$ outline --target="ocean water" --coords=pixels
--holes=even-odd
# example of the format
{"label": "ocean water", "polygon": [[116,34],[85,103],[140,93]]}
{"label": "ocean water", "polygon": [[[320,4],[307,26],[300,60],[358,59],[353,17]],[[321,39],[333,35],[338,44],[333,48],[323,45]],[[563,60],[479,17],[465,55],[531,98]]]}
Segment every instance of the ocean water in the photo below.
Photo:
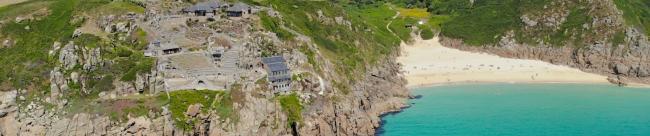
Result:
{"label": "ocean water", "polygon": [[623,88],[610,85],[568,84],[477,84],[473,85],[453,85],[414,89],[412,94],[423,95],[420,99],[409,100],[412,106],[399,113],[386,115],[382,118],[385,122],[377,133],[384,136],[446,136],[450,135],[473,136],[650,136],[650,88]]}

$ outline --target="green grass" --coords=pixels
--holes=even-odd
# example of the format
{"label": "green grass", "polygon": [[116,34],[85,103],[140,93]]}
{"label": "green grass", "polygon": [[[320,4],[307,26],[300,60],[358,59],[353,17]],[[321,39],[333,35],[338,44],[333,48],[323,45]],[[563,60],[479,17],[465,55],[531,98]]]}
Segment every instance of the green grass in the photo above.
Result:
{"label": "green grass", "polygon": [[[602,33],[595,32],[595,30],[583,28],[581,25],[591,23],[592,19],[587,7],[587,3],[582,1],[571,1],[565,5],[570,11],[566,21],[560,25],[560,30],[553,30],[548,28],[536,27],[536,29],[525,30],[520,18],[523,14],[545,12],[544,7],[549,5],[552,0],[529,0],[525,1],[515,0],[492,0],[476,1],[472,4],[464,0],[434,0],[429,8],[434,17],[439,16],[447,18],[430,24],[439,24],[442,36],[461,39],[467,44],[472,45],[492,45],[498,42],[505,33],[509,31],[514,31],[517,41],[534,45],[538,43],[538,38],[546,43],[557,46],[571,45],[577,47],[582,47],[584,43],[599,37],[603,38]],[[614,0],[617,7],[623,11],[627,25],[643,29],[647,35],[650,30],[650,1],[638,0]],[[623,40],[615,35],[611,35],[614,42],[620,43]],[[430,25],[435,29],[435,25]],[[436,21],[436,19],[429,21]]]}
{"label": "green grass", "polygon": [[448,22],[446,21],[450,20],[450,16],[448,15],[435,15],[430,17],[425,25],[432,29],[438,30],[439,31],[443,23]]}
{"label": "green grass", "polygon": [[408,25],[412,26],[412,27],[417,25],[418,20],[411,18],[406,17],[404,18],[399,18],[395,19],[389,27],[398,37],[403,40],[407,40],[411,39],[411,35],[412,29],[406,26]]}
{"label": "green grass", "polygon": [[37,0],[31,0],[24,2],[15,4],[2,7],[0,7],[0,20],[5,20],[5,19],[13,21],[14,18],[18,16],[22,15],[26,13],[32,13],[39,10],[47,8],[49,4],[53,3],[53,1]]}
{"label": "green grass", "polygon": [[404,8],[399,8],[398,11],[400,12],[400,16],[403,17],[409,18],[424,19],[428,18],[431,16],[429,12],[427,12],[427,9],[421,8],[414,8],[410,9]]}
{"label": "green grass", "polygon": [[435,36],[434,32],[430,29],[423,29],[420,34],[420,35],[422,39],[427,40],[431,39]]}
{"label": "green grass", "polygon": [[91,48],[96,48],[101,46],[103,45],[100,45],[105,43],[102,43],[102,39],[100,37],[90,34],[81,34],[81,35],[73,40],[76,45],[80,45]]}
{"label": "green grass", "polygon": [[616,5],[618,9],[623,11],[623,16],[626,21],[627,26],[628,25],[635,26],[645,31],[646,36],[650,36],[650,1],[646,0],[613,0]]}
{"label": "green grass", "polygon": [[262,26],[267,30],[271,31],[275,33],[277,37],[283,40],[289,40],[293,39],[294,35],[288,31],[281,28],[280,20],[276,18],[271,17],[265,12],[260,12],[259,15],[261,22]]}
{"label": "green grass", "polygon": [[276,98],[280,103],[283,111],[287,116],[287,122],[288,122],[287,126],[289,127],[290,124],[295,122],[296,123],[300,123],[302,120],[301,112],[303,107],[302,106],[299,99],[298,95],[295,93],[293,93],[289,95],[276,96],[278,97]]}
{"label": "green grass", "polygon": [[462,6],[454,5],[437,10],[433,12],[449,13],[455,16],[453,18],[442,25],[441,33],[445,36],[449,37],[462,39],[466,44],[473,45],[480,45],[496,43],[500,37],[507,31],[517,28],[523,25],[519,19],[521,12],[519,10],[521,2],[517,0],[488,0],[484,1],[477,1],[471,6],[467,3],[459,3],[455,1],[448,4],[462,4]]}
{"label": "green grass", "polygon": [[[217,112],[221,119],[232,118],[236,116],[233,110],[231,97],[229,93],[224,91],[202,90],[184,90],[178,91],[170,92],[170,99],[167,98],[167,95],[161,94],[158,99],[167,101],[174,121],[176,126],[185,130],[191,130],[196,122],[194,122],[194,119],[188,118],[185,113],[189,106],[195,104],[200,104],[204,106],[200,109],[202,113],[206,113],[213,110]],[[190,123],[186,123],[189,119]]]}
{"label": "green grass", "polygon": [[[92,112],[98,111],[95,100],[100,92],[114,90],[113,82],[127,73],[143,73],[148,72],[154,64],[154,60],[150,58],[144,58],[141,54],[140,50],[130,47],[131,43],[118,42],[113,39],[103,39],[95,35],[83,34],[76,38],[72,38],[72,32],[84,22],[79,16],[111,2],[107,0],[48,0],[36,2],[32,1],[11,6],[0,8],[0,18],[19,16],[21,11],[29,13],[31,11],[21,8],[34,8],[41,9],[46,8],[48,12],[47,16],[42,16],[39,20],[25,21],[18,23],[11,21],[0,26],[0,39],[9,39],[17,41],[15,45],[7,48],[0,48],[0,83],[9,84],[9,88],[21,88],[29,90],[25,95],[28,99],[24,102],[38,102],[36,98],[46,96],[50,92],[49,85],[49,72],[54,66],[59,64],[57,54],[51,56],[47,54],[55,42],[67,43],[72,40],[78,48],[100,49],[102,53],[102,60],[109,61],[116,59],[114,63],[107,63],[103,66],[95,69],[82,69],[82,65],[77,65],[72,69],[63,71],[67,77],[73,72],[80,73],[84,80],[79,83],[68,81],[70,91],[63,92],[63,97],[69,101],[69,105],[64,108],[67,113]],[[128,47],[128,51],[139,53],[138,55],[129,54],[126,58],[117,56],[113,47]],[[82,50],[76,50],[77,55],[81,55]],[[25,29],[28,25],[30,29]]]}

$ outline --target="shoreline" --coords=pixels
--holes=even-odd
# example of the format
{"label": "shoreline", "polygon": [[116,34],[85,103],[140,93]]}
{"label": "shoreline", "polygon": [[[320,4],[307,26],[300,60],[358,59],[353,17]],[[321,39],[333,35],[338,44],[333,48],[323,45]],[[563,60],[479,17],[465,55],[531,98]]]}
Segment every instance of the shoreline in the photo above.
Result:
{"label": "shoreline", "polygon": [[[461,82],[457,82],[439,83],[435,83],[420,85],[415,85],[409,86],[406,88],[410,90],[415,89],[426,88],[430,87],[447,86],[462,85],[493,84],[576,84],[597,85],[615,85],[610,83],[596,82],[560,82],[556,81],[540,82],[502,82],[482,81],[463,81]],[[643,85],[635,86],[625,86],[623,87],[640,88],[645,88],[647,87]]]}

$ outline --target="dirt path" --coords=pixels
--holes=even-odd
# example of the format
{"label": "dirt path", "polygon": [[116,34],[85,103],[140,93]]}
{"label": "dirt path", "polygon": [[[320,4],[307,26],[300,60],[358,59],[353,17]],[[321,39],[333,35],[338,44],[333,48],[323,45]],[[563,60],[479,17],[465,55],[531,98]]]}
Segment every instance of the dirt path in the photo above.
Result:
{"label": "dirt path", "polygon": [[0,0],[0,7],[3,7],[8,5],[24,2],[28,0],[26,0]]}
{"label": "dirt path", "polygon": [[403,41],[400,37],[391,30],[389,26],[390,26],[395,19],[400,15],[400,12],[395,10],[391,7],[389,6],[390,9],[396,11],[396,13],[392,18],[390,22],[386,25],[386,29],[392,34],[397,37],[400,41]]}

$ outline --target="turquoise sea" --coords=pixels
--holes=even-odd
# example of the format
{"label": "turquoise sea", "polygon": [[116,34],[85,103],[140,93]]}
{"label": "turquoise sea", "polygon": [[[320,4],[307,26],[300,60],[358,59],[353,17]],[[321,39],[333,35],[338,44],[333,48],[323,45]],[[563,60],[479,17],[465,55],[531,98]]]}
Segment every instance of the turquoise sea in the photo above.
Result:
{"label": "turquoise sea", "polygon": [[446,136],[450,135],[473,136],[650,136],[650,88],[624,88],[610,85],[572,84],[475,84],[473,85],[453,85],[414,89],[413,94],[422,96],[422,98],[410,100],[412,106],[399,113],[386,115],[382,118],[384,122],[377,134],[387,136]]}

